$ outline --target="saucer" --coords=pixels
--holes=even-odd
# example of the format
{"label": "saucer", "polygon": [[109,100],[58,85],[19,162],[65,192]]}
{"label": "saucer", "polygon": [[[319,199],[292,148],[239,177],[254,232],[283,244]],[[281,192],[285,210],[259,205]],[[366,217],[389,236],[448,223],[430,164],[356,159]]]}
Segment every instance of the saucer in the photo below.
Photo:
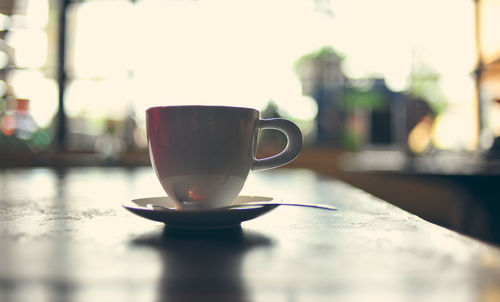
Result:
{"label": "saucer", "polygon": [[[137,215],[148,219],[165,223],[168,227],[184,229],[221,229],[238,227],[242,222],[256,218],[268,212],[277,207],[277,205],[244,206],[240,208],[222,209],[192,210],[181,210],[175,209],[175,203],[168,197],[154,197],[135,199],[121,204],[124,208]],[[237,204],[262,201],[270,202],[274,198],[257,196],[239,196],[232,202]]]}

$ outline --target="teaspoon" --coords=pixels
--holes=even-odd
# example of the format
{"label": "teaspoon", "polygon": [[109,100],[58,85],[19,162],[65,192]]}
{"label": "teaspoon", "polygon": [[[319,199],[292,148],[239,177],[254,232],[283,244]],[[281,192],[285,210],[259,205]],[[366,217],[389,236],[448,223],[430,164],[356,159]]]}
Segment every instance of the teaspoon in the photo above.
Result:
{"label": "teaspoon", "polygon": [[[244,207],[269,206],[294,206],[303,207],[314,208],[333,211],[337,211],[338,208],[328,205],[323,204],[301,203],[290,202],[270,201],[269,202],[265,201],[256,201],[258,202],[253,202],[237,203],[226,206],[208,209],[206,210],[223,210],[236,209]],[[169,208],[161,205],[151,204],[147,204],[146,207],[151,208],[155,210],[176,210],[173,208]]]}

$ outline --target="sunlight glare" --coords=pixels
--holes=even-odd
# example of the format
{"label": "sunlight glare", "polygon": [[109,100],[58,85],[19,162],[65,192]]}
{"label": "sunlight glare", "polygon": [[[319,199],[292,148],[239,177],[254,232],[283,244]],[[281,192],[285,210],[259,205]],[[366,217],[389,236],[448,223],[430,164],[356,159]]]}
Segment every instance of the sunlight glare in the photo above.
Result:
{"label": "sunlight glare", "polygon": [[[470,73],[475,63],[473,1],[441,0],[404,1],[396,0],[343,0],[330,3],[333,16],[317,12],[314,1],[231,1],[227,0],[205,1],[175,1],[144,0],[135,2],[101,1],[76,3],[72,12],[76,17],[74,55],[71,60],[77,79],[67,90],[69,116],[85,113],[94,116],[124,117],[129,105],[136,109],[138,124],[142,122],[144,111],[151,106],[192,104],[241,106],[262,109],[272,100],[291,118],[313,120],[317,111],[317,106],[312,99],[302,96],[301,85],[293,71],[293,63],[305,54],[329,45],[346,57],[342,68],[349,79],[361,79],[375,75],[384,77],[390,89],[403,92],[410,85],[410,74],[421,65],[431,66],[440,76],[439,86],[446,100],[452,103],[472,102],[474,95],[474,88]],[[454,127],[438,126],[444,145],[456,145],[443,135]],[[452,110],[469,128],[473,120],[461,118],[468,111]],[[458,141],[469,141],[463,137]]]}
{"label": "sunlight glare", "polygon": [[49,11],[49,0],[28,0],[28,3],[26,7],[26,24],[28,28],[36,28],[40,29],[45,27],[48,23]]}

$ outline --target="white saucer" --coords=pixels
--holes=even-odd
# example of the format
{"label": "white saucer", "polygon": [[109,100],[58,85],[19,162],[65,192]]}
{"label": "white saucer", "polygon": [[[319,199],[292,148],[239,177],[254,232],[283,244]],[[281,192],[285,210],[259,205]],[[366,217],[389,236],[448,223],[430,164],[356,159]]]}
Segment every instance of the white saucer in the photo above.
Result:
{"label": "white saucer", "polygon": [[[264,214],[277,207],[277,205],[260,205],[253,207],[246,206],[241,208],[221,209],[213,209],[196,211],[194,210],[177,210],[173,201],[168,197],[154,197],[150,198],[142,198],[129,201],[122,204],[124,208],[135,214],[148,219],[165,223],[169,227],[185,229],[218,229],[238,227],[241,222],[256,218]],[[274,198],[257,196],[238,196],[233,202],[240,204],[242,203],[264,201],[269,202]],[[155,205],[160,207],[154,207]]]}

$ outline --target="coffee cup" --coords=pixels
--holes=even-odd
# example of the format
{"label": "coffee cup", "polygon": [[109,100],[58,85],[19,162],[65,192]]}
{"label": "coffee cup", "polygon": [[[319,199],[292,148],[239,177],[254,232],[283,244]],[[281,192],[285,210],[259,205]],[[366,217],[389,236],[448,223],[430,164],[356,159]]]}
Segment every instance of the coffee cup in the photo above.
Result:
{"label": "coffee cup", "polygon": [[[261,119],[259,110],[250,108],[219,106],[164,106],[160,107],[152,107],[146,110],[147,135],[151,164],[162,186],[167,194],[175,203],[178,210],[191,210],[212,209],[230,204],[238,195],[242,188],[250,171],[270,169],[285,165],[297,157],[302,147],[302,135],[298,127],[291,121],[279,118],[271,119]],[[255,158],[259,132],[263,129],[276,129],[281,131],[287,136],[287,145],[283,151],[271,157],[260,159]]]}

